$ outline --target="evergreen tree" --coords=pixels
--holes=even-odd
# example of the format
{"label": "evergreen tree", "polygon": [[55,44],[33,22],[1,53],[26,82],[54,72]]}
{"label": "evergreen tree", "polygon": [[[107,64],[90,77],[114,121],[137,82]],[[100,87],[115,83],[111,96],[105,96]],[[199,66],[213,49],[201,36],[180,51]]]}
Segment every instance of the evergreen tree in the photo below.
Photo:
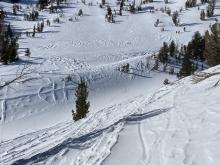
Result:
{"label": "evergreen tree", "polygon": [[206,31],[205,36],[205,46],[204,55],[206,59],[209,66],[214,66],[220,64],[220,24],[217,23],[213,25],[211,29],[211,34],[209,34],[209,31]]}
{"label": "evergreen tree", "polygon": [[50,0],[38,0],[38,4],[40,8],[41,9],[45,8],[47,5],[48,7],[49,1]]}
{"label": "evergreen tree", "polygon": [[172,39],[172,41],[169,46],[169,53],[170,51],[169,55],[172,57],[174,57],[176,52],[176,46],[174,41]]}
{"label": "evergreen tree", "polygon": [[103,6],[104,5],[106,4],[106,1],[104,0],[101,1]]}
{"label": "evergreen tree", "polygon": [[205,11],[203,9],[200,14],[200,18],[201,20],[205,20]]}
{"label": "evergreen tree", "polygon": [[192,64],[190,60],[190,57],[188,53],[185,53],[182,64],[182,66],[179,72],[178,77],[180,78],[185,77],[191,75],[193,71],[192,72],[193,67],[192,69]]}
{"label": "evergreen tree", "polygon": [[175,11],[172,16],[172,19],[175,26],[178,26],[178,15],[179,15],[177,11]]}
{"label": "evergreen tree", "polygon": [[122,15],[122,12],[124,4],[124,0],[121,0],[120,4],[119,15]]}
{"label": "evergreen tree", "polygon": [[30,54],[30,49],[28,47],[25,51],[25,56],[30,57],[31,53]]}
{"label": "evergreen tree", "polygon": [[36,29],[35,24],[34,26],[32,36],[33,37],[35,37]]}
{"label": "evergreen tree", "polygon": [[205,45],[205,43],[204,39],[198,31],[194,34],[192,41],[191,40],[192,44],[192,55],[194,59],[199,59],[200,57],[200,60],[204,60],[203,53]]}
{"label": "evergreen tree", "polygon": [[[18,53],[17,55],[18,46],[17,39],[18,39],[12,29],[10,24],[6,25],[5,26],[4,15],[5,15],[3,10],[0,10],[0,62],[1,62],[6,65],[7,64],[18,60]],[[4,28],[5,27],[7,28]]]}
{"label": "evergreen tree", "polygon": [[88,96],[88,93],[87,86],[84,80],[81,79],[80,84],[79,82],[78,87],[75,94],[76,98],[76,102],[75,100],[76,106],[76,111],[75,111],[72,110],[73,121],[74,120],[76,121],[81,119],[87,116],[85,115],[90,111],[88,111],[90,104],[87,100]]}
{"label": "evergreen tree", "polygon": [[8,37],[12,38],[13,36],[13,32],[11,28],[11,26],[12,25],[8,24],[6,33],[5,34],[6,37]]}
{"label": "evergreen tree", "polygon": [[193,47],[192,42],[191,40],[185,48],[184,46],[184,56],[186,53],[189,57],[190,58],[192,59],[193,57],[192,53],[193,51]]}
{"label": "evergreen tree", "polygon": [[152,69],[154,70],[158,70],[159,68],[159,61],[157,57],[155,60],[155,61],[154,65]]}
{"label": "evergreen tree", "polygon": [[11,42],[9,46],[9,55],[8,53],[9,59],[9,63],[13,62],[18,60],[18,52],[17,54],[18,47],[17,38],[13,38],[12,40],[11,38]]}
{"label": "evergreen tree", "polygon": [[210,0],[209,3],[209,5],[207,7],[207,14],[206,12],[207,17],[210,17],[214,15],[214,12],[215,4],[214,0]]}
{"label": "evergreen tree", "polygon": [[165,42],[164,41],[163,46],[160,50],[158,55],[159,61],[163,63],[164,64],[168,62],[168,58],[169,50],[168,44]]}

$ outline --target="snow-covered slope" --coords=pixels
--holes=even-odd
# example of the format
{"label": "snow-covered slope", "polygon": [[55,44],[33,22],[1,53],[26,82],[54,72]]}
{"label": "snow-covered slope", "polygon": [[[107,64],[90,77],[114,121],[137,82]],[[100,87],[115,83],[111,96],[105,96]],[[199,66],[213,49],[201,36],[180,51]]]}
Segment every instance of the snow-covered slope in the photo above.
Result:
{"label": "snow-covered slope", "polygon": [[[169,42],[173,40],[179,45],[186,43],[190,40],[195,31],[204,32],[220,16],[219,1],[216,6],[215,16],[205,21],[200,21],[200,10],[207,6],[202,5],[199,11],[197,7],[184,10],[180,15],[180,26],[174,26],[171,17],[160,11],[160,7],[165,7],[164,1],[160,0],[147,4],[142,12],[132,14],[127,11],[123,11],[123,16],[115,16],[116,24],[105,22],[106,8],[101,8],[94,0],[92,6],[84,5],[76,0],[67,0],[67,4],[63,5],[63,15],[57,14],[51,14],[46,10],[40,11],[40,19],[51,20],[51,26],[45,26],[44,33],[37,33],[35,38],[26,36],[25,31],[31,32],[38,21],[23,21],[23,14],[29,12],[25,5],[36,2],[36,0],[22,0],[21,4],[24,10],[15,17],[12,13],[12,4],[4,2],[0,3],[8,13],[6,19],[17,31],[22,32],[19,42],[20,47],[19,52],[20,59],[18,63],[14,63],[6,66],[0,64],[0,76],[1,82],[12,79],[23,65],[28,63],[30,74],[19,82],[0,90],[0,164],[65,164],[146,164],[188,164],[218,164],[220,155],[218,151],[219,146],[219,99],[220,93],[218,83],[219,75],[214,75],[196,84],[190,77],[161,88],[164,79],[168,78],[172,81],[176,77],[162,72],[151,71],[146,66],[146,61],[153,53],[158,51],[164,41]],[[78,122],[72,122],[71,111],[74,107],[74,91],[81,76],[87,80],[89,88],[89,100],[91,104],[90,111],[87,117]],[[165,6],[170,7],[172,11],[177,10],[184,6],[185,0],[172,0]],[[127,63],[132,67],[130,74],[119,72],[118,68]],[[79,21],[69,21],[70,17],[74,18],[79,9],[83,10],[85,16],[79,17]],[[31,51],[31,58],[24,57],[24,51],[28,47]],[[151,13],[145,8],[155,6],[155,12]],[[218,67],[206,71],[210,73],[220,71]],[[115,0],[108,1],[113,10],[115,7]],[[158,28],[153,26],[157,19],[161,20]],[[61,23],[54,23],[53,19],[60,17]],[[161,32],[162,26],[166,30]],[[182,30],[186,26],[186,33]],[[140,0],[135,0],[138,5]]]}
{"label": "snow-covered slope", "polygon": [[198,165],[202,164],[213,165],[219,164],[220,160],[220,154],[219,150],[220,146],[220,104],[219,100],[220,96],[220,68],[219,66],[206,71],[208,73],[217,73],[217,75],[213,74],[207,75],[207,80],[202,76],[192,76],[175,83],[169,87],[165,87],[157,91],[155,95],[161,92],[165,93],[153,103],[146,102],[142,108],[141,112],[142,116],[149,110],[170,108],[166,113],[144,120],[139,120],[128,122],[123,131],[119,134],[119,138],[118,142],[112,151],[110,155],[103,164],[122,164],[122,162],[129,165],[138,164],[151,164],[158,165],[165,164],[169,165],[182,164],[191,164]]}
{"label": "snow-covered slope", "polygon": [[[9,164],[13,162],[17,164],[99,164],[104,160],[104,164],[120,164],[124,163],[129,164],[196,164],[217,164],[220,162],[219,158],[220,138],[220,114],[219,110],[220,104],[219,100],[220,96],[220,66],[207,70],[206,73],[216,73],[205,77],[201,76],[192,76],[163,87],[156,91],[148,97],[144,96],[137,97],[122,103],[100,110],[84,119],[76,123],[71,121],[59,124],[50,128],[31,133],[14,139],[2,142],[0,145],[1,162],[4,164]],[[113,152],[110,153],[111,147]],[[109,158],[105,159],[109,154]]]}

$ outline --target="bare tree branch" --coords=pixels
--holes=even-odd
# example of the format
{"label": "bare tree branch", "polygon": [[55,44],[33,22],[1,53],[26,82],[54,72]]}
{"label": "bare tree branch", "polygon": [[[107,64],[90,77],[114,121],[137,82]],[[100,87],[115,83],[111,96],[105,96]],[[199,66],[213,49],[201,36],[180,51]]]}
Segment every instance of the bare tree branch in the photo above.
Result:
{"label": "bare tree branch", "polygon": [[23,67],[21,69],[20,66],[16,72],[16,77],[10,80],[3,82],[0,83],[0,89],[1,89],[13,83],[19,82],[25,78],[31,73],[32,73],[32,70],[30,69],[31,67],[31,65],[26,64],[21,66]]}

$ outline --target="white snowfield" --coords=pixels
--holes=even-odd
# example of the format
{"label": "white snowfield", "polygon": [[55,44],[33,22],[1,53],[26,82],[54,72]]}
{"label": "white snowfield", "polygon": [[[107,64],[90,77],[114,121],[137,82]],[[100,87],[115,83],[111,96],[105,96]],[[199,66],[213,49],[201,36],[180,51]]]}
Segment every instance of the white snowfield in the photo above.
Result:
{"label": "white snowfield", "polygon": [[[184,8],[180,15],[180,26],[174,26],[171,17],[160,11],[160,7],[165,7],[164,0],[158,0],[153,3],[146,4],[141,12],[133,14],[123,10],[123,16],[115,16],[115,23],[109,23],[105,21],[106,8],[100,8],[96,1],[91,0],[86,2],[93,2],[93,6],[85,5],[76,0],[67,0],[67,4],[63,4],[63,14],[51,14],[46,10],[40,11],[40,19],[51,20],[51,26],[45,26],[43,33],[36,33],[36,37],[26,37],[25,32],[33,32],[33,26],[37,25],[38,21],[24,21],[23,14],[31,11],[25,7],[37,0],[21,0],[22,9],[15,17],[12,13],[12,4],[0,1],[0,6],[7,11],[6,21],[10,23],[16,31],[21,32],[21,36],[19,40],[19,61],[7,66],[0,64],[0,84],[15,77],[18,71],[23,65],[28,64],[30,74],[23,79],[0,90],[0,165],[17,164],[67,165],[71,164],[78,165],[119,165],[123,164],[130,165],[146,165],[216,165],[220,164],[220,73],[220,65],[210,69],[200,75],[188,77],[179,81],[175,81],[176,77],[163,72],[149,70],[153,67],[152,54],[158,51],[164,41],[169,42],[173,40],[179,45],[187,43],[196,31],[204,32],[210,25],[215,23],[215,18],[220,19],[220,1],[216,2],[215,16],[204,21],[199,20],[201,9],[205,9],[206,5],[185,10],[184,5],[186,0],[172,0],[165,6],[174,11]],[[81,77],[87,80],[89,91],[89,100],[91,104],[87,117],[77,122],[72,121],[71,109],[75,109],[74,101],[75,99],[74,92]],[[129,62],[131,68],[129,74],[122,73],[118,69]],[[74,20],[79,8],[83,10],[84,16],[78,17],[78,21]],[[116,11],[116,0],[105,0]],[[162,86],[164,78],[170,79],[173,84]],[[30,48],[31,54],[30,58],[24,56],[25,48]],[[160,19],[159,27],[153,27],[157,19]],[[150,13],[148,8],[155,7],[155,13]],[[52,22],[59,17],[60,23]],[[145,66],[150,59],[150,67]],[[136,0],[136,4],[140,4],[140,0]],[[186,32],[182,31],[185,26]],[[73,17],[73,21],[68,20]],[[161,33],[161,28],[165,29]]]}
{"label": "white snowfield", "polygon": [[[27,134],[11,140],[4,141],[0,144],[1,164],[98,164],[167,164],[171,165],[182,164],[193,164],[197,165],[204,164],[218,164],[220,161],[220,155],[219,151],[220,145],[220,114],[219,110],[220,104],[219,100],[220,94],[220,65],[207,71],[207,73],[217,73],[203,80],[203,77],[192,76],[175,82],[171,85],[164,86],[148,97],[142,96],[100,110],[95,113],[91,114],[86,118],[78,122],[71,121],[58,124],[50,128]],[[106,158],[110,153],[110,157]]]}

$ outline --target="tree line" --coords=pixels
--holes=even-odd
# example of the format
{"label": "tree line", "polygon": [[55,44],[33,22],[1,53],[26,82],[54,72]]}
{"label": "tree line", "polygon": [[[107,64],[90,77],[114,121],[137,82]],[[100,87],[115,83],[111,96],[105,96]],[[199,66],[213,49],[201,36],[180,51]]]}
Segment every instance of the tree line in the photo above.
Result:
{"label": "tree line", "polygon": [[[180,78],[183,77],[188,76],[194,73],[198,69],[202,70],[204,69],[204,65],[206,64],[211,67],[215,66],[220,64],[220,23],[216,23],[210,27],[210,30],[205,31],[205,35],[201,35],[198,31],[194,34],[191,41],[186,45],[182,45],[179,49],[177,44],[173,41],[169,44],[168,45],[165,41],[160,49],[158,54],[158,58],[161,63],[166,64],[170,63],[175,65],[176,64],[180,64],[181,66],[180,70],[177,76]],[[201,64],[200,66],[199,68],[199,64]]]}

